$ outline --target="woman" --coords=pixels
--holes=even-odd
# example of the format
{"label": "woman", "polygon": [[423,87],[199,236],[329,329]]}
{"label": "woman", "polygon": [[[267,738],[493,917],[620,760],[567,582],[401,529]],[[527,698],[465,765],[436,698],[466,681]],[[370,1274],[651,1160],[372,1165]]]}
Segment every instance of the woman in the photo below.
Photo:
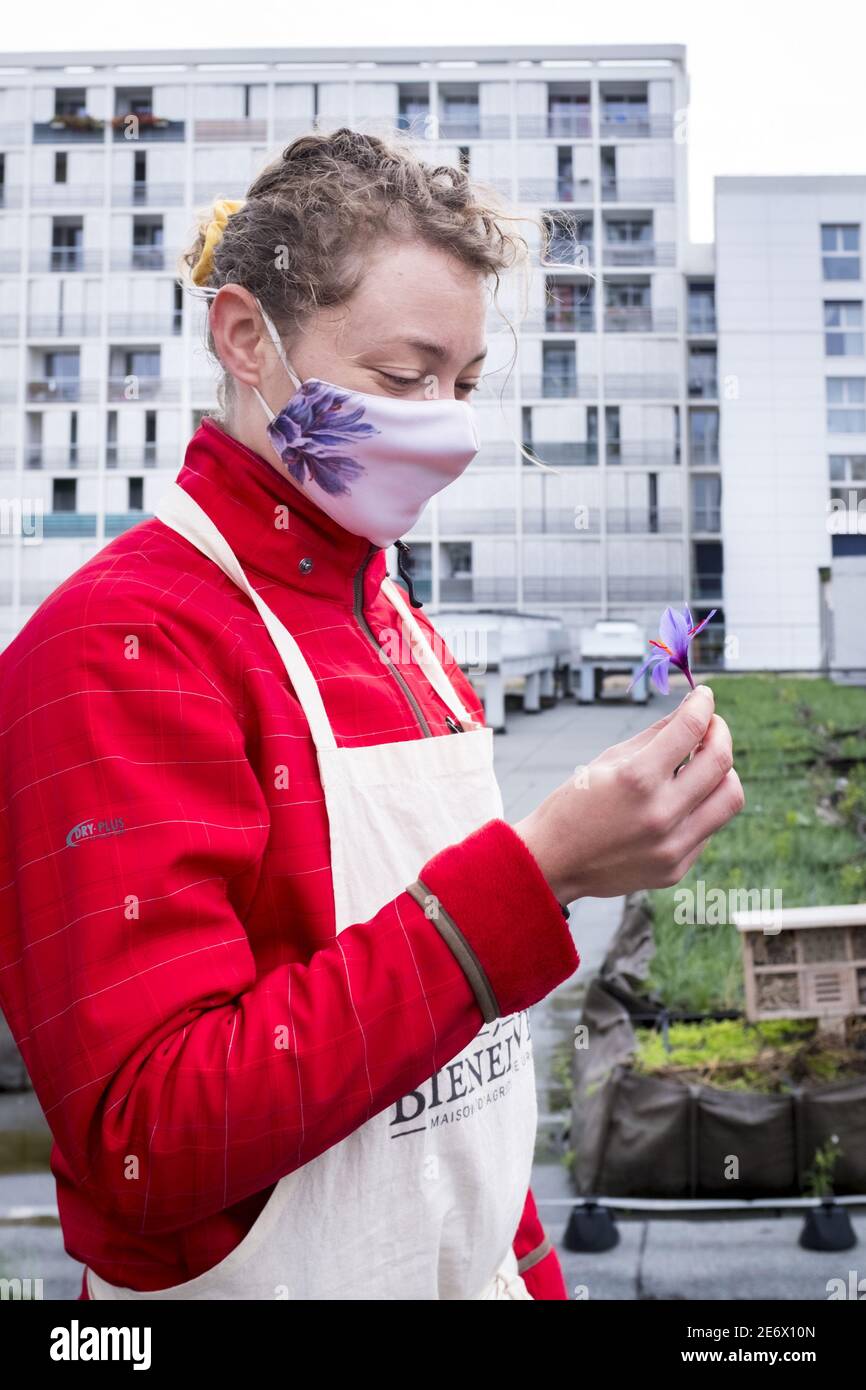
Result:
{"label": "woman", "polygon": [[518,255],[518,241],[458,170],[433,170],[399,146],[347,130],[297,139],[237,203],[221,204],[186,260],[209,299],[209,340],[225,372],[224,417],[203,420],[155,517],[113,541],[51,594],[2,657],[6,830],[0,999],[55,1137],[51,1158],[67,1252],[86,1265],[82,1298],[563,1299],[564,1283],[529,1190],[537,1116],[527,1011],[579,965],[563,908],[576,898],[677,881],[713,832],[742,805],[727,731],[705,691],[631,742],[610,750],[513,827],[507,824],[492,767],[492,738],[470,684],[385,572],[385,547],[411,527],[427,499],[465,469],[478,447],[469,401],[482,369],[487,288]]}

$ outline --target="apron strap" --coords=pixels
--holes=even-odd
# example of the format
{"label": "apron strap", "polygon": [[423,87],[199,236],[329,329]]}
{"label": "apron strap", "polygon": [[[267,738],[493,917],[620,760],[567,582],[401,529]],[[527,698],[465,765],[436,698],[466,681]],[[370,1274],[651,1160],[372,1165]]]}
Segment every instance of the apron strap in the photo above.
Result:
{"label": "apron strap", "polygon": [[155,507],[154,516],[193,544],[205,555],[215,562],[255,604],[279,653],[307,719],[317,751],[334,750],[337,746],[317,683],[296,641],[249,582],[236,556],[212,520],[189,493],[176,482],[172,482]]}
{"label": "apron strap", "polygon": [[415,653],[431,684],[458,720],[475,728],[476,721],[464,706],[431,646],[425,633],[412,613],[399,588],[387,575],[380,584],[393,605],[401,615],[413,639]]}

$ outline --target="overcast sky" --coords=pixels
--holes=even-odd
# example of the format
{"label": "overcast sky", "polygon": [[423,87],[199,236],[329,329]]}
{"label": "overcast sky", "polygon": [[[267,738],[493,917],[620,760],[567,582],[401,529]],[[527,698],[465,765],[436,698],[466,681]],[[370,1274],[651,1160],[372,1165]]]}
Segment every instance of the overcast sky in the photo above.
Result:
{"label": "overcast sky", "polygon": [[383,46],[399,44],[505,44],[677,43],[686,45],[691,87],[689,122],[691,239],[704,242],[713,238],[712,179],[719,174],[866,173],[866,115],[864,93],[866,42],[866,4],[843,0],[799,5],[779,0],[728,0],[715,4],[678,0],[615,0],[604,16],[602,5],[515,4],[505,0],[436,0],[436,4],[321,0],[305,7],[282,0],[260,0],[253,6],[222,0],[188,4],[164,0],[128,5],[91,0],[76,6],[65,0],[42,0],[33,6],[6,6],[1,41],[5,54],[44,49],[50,35],[50,50],[276,46]]}

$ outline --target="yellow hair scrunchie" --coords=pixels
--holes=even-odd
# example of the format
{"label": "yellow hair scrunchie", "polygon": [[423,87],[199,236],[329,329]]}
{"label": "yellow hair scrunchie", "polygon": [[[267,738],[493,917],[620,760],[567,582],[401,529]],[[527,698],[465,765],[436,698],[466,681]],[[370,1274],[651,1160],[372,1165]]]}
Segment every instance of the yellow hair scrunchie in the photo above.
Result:
{"label": "yellow hair scrunchie", "polygon": [[213,215],[206,228],[204,245],[200,256],[191,272],[192,281],[198,285],[204,284],[212,272],[214,251],[221,238],[229,216],[238,211],[243,205],[244,200],[216,199],[213,205]]}

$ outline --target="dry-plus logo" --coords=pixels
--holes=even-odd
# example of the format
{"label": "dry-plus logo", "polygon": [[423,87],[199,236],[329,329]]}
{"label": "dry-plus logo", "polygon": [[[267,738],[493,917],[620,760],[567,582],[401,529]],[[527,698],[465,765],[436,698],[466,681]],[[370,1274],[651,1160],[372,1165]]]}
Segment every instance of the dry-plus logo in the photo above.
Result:
{"label": "dry-plus logo", "polygon": [[71,847],[92,839],[120,833],[124,830],[124,821],[120,816],[108,819],[100,820],[86,820],[73,827],[66,836],[66,844]]}

